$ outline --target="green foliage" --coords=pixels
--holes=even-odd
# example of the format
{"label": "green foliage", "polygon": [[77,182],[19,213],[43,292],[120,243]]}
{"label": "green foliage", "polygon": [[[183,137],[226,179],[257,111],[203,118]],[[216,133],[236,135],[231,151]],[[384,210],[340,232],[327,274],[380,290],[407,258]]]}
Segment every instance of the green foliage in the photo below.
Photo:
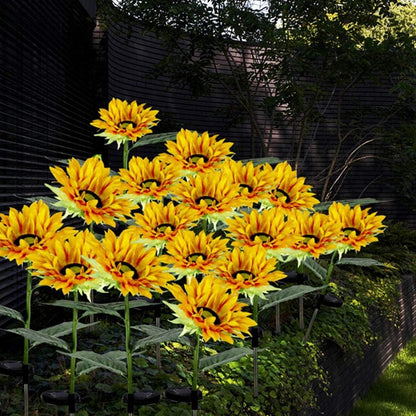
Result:
{"label": "green foliage", "polygon": [[259,364],[259,396],[254,399],[252,386],[253,380],[253,358],[249,356],[213,370],[207,379],[202,380],[207,391],[207,399],[201,403],[201,407],[206,415],[264,415],[289,415],[314,405],[315,399],[313,387],[316,383],[324,388],[325,377],[318,364],[319,351],[314,344],[303,344],[296,333],[284,334],[276,337],[267,332],[260,345],[261,351],[258,356]]}

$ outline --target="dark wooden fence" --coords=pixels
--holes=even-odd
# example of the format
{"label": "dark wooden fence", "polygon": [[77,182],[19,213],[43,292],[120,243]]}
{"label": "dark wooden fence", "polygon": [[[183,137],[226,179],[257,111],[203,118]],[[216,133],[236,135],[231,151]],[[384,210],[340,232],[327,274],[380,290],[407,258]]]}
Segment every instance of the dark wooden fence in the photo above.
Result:
{"label": "dark wooden fence", "polygon": [[[96,95],[93,82],[95,69],[94,62],[93,35],[95,20],[79,0],[56,1],[52,0],[0,0],[0,211],[7,214],[10,206],[20,207],[29,201],[26,199],[48,193],[44,183],[52,181],[49,166],[59,160],[71,157],[85,158],[100,151],[97,146],[101,143],[94,140],[89,123],[96,114]],[[23,270],[7,260],[0,259],[0,304],[12,307],[20,307],[24,301],[25,280]]]}

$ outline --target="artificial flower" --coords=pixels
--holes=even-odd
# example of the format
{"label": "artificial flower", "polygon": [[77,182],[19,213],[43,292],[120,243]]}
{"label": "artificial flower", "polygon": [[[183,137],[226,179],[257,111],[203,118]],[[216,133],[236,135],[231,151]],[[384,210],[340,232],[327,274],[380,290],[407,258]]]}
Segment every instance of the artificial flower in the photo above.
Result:
{"label": "artificial flower", "polygon": [[249,213],[243,212],[241,217],[231,218],[226,220],[228,227],[224,230],[230,238],[234,240],[232,244],[236,247],[259,245],[268,250],[285,253],[297,240],[297,236],[295,233],[295,224],[294,219],[290,216],[285,215],[285,212],[276,207],[271,209],[259,211],[254,209]]}
{"label": "artificial flower", "polygon": [[298,209],[302,210],[307,209],[313,209],[313,206],[320,202],[314,196],[315,194],[311,192],[311,186],[304,184],[305,178],[303,177],[298,177],[296,171],[292,169],[288,162],[283,162],[278,164],[273,168],[267,164],[264,165],[264,169],[267,175],[273,178],[274,184],[274,188],[267,194],[267,198],[263,202],[273,206],[279,207],[287,212],[293,209]]}
{"label": "artificial flower", "polygon": [[204,173],[199,173],[194,177],[190,177],[185,180],[181,180],[176,184],[172,185],[171,191],[181,203],[185,204],[195,211],[198,216],[208,218],[214,222],[222,219],[228,216],[234,215],[234,210],[240,206],[244,205],[244,201],[238,198],[239,194],[239,185],[233,182],[228,170],[222,171],[212,171]]}
{"label": "artificial flower", "polygon": [[293,213],[296,225],[296,232],[300,238],[294,245],[294,249],[307,256],[312,256],[316,258],[324,254],[328,254],[336,248],[335,242],[340,233],[341,227],[340,223],[332,219],[326,214],[318,212],[311,213],[307,211],[294,211]]}
{"label": "artificial flower", "polygon": [[138,202],[148,202],[153,199],[157,199],[161,200],[168,195],[170,185],[178,179],[181,170],[175,165],[168,165],[157,158],[150,160],[148,158],[132,157],[129,162],[128,169],[120,169],[119,173],[122,180],[122,185],[127,194],[126,196]]}
{"label": "artificial flower", "polygon": [[40,277],[40,286],[50,286],[58,290],[62,290],[64,295],[75,290],[88,296],[92,289],[99,291],[103,291],[103,283],[93,277],[94,271],[86,258],[95,259],[99,256],[101,248],[101,244],[89,230],[85,230],[68,237],[62,235],[54,239],[48,246],[47,250],[37,251],[28,256],[31,263],[32,275]]}
{"label": "artificial flower", "polygon": [[165,204],[158,202],[150,202],[145,205],[142,213],[135,213],[134,218],[136,226],[129,227],[129,231],[136,236],[136,240],[139,238],[147,244],[154,245],[163,247],[168,240],[174,237],[179,230],[188,228],[194,224],[199,218],[193,210],[182,204],[175,204],[171,201]]}
{"label": "artificial flower", "polygon": [[211,339],[215,341],[222,340],[231,344],[233,343],[233,335],[243,339],[245,334],[249,333],[249,328],[256,325],[255,321],[249,317],[250,313],[242,310],[246,304],[238,301],[238,294],[235,292],[229,293],[227,289],[218,278],[207,274],[199,283],[193,276],[184,286],[184,289],[177,284],[169,284],[168,289],[174,297],[180,304],[174,304],[165,302],[173,311],[176,318],[171,322],[184,325],[184,329],[183,333],[200,333],[205,341]]}
{"label": "artificial flower", "polygon": [[130,294],[134,296],[139,295],[144,296],[148,298],[152,297],[151,290],[161,293],[163,289],[169,281],[174,280],[174,276],[168,273],[166,267],[160,265],[155,248],[149,248],[140,243],[136,242],[137,238],[129,229],[125,229],[118,237],[112,230],[107,231],[102,241],[103,252],[92,264],[96,271],[96,276],[106,281],[110,287],[115,287],[120,290],[123,296]]}
{"label": "artificial flower", "polygon": [[230,149],[233,143],[225,142],[225,139],[217,140],[218,135],[210,136],[207,131],[201,134],[196,131],[181,129],[177,136],[176,141],[166,141],[167,153],[163,153],[159,156],[168,163],[178,165],[183,171],[198,172],[204,172],[210,170],[219,164],[229,155],[231,155]]}
{"label": "artificial flower", "polygon": [[191,230],[179,230],[178,233],[167,242],[165,248],[166,255],[160,256],[162,261],[170,265],[170,271],[177,274],[181,277],[187,275],[206,274],[216,269],[224,260],[224,254],[228,252],[227,245],[228,240],[220,237],[214,238],[214,233],[206,234],[203,230],[197,234]]}
{"label": "artificial flower", "polygon": [[27,258],[29,254],[43,249],[59,234],[65,237],[72,235],[75,231],[70,227],[65,227],[62,221],[63,217],[63,213],[55,213],[51,217],[49,207],[41,200],[32,203],[30,206],[25,205],[20,212],[14,208],[10,208],[9,215],[0,214],[0,255],[9,259],[10,261],[15,260],[18,265],[22,264]]}
{"label": "artificial flower", "polygon": [[54,206],[65,208],[67,215],[78,216],[82,217],[87,224],[95,223],[98,224],[103,223],[111,226],[115,226],[115,218],[124,222],[134,208],[138,208],[133,203],[123,196],[121,181],[119,177],[110,175],[110,169],[105,167],[103,162],[97,155],[86,160],[82,165],[74,157],[70,160],[66,171],[59,167],[51,167],[50,170],[61,187],[56,187],[47,185],[56,195],[58,199]]}
{"label": "artificial flower", "polygon": [[369,214],[370,208],[363,209],[358,205],[351,207],[348,204],[344,205],[338,202],[334,202],[329,208],[329,217],[334,221],[340,224],[341,228],[341,233],[338,239],[337,248],[340,253],[352,249],[359,251],[362,247],[379,240],[376,236],[384,231],[385,226],[382,222],[386,216],[378,215],[376,212]]}
{"label": "artificial flower", "polygon": [[277,289],[269,283],[275,282],[286,277],[285,273],[277,269],[277,260],[274,258],[267,258],[267,251],[260,245],[255,246],[246,246],[242,248],[237,247],[232,250],[227,257],[225,262],[220,265],[218,269],[219,275],[225,282],[225,286],[233,291],[238,291],[250,297],[257,295],[263,297],[266,292]]}
{"label": "artificial flower", "polygon": [[265,197],[265,194],[273,188],[274,184],[273,176],[267,174],[262,165],[254,166],[253,162],[250,161],[244,165],[242,161],[236,161],[229,158],[224,163],[224,168],[230,169],[232,181],[239,185],[239,198],[244,198],[246,206],[253,206],[254,203],[258,203],[260,199]]}
{"label": "artificial flower", "polygon": [[96,135],[106,137],[109,143],[117,142],[117,146],[130,140],[135,142],[144,135],[152,132],[152,127],[156,125],[159,120],[156,117],[158,111],[150,108],[144,108],[146,104],[137,104],[136,100],[130,103],[114,98],[109,103],[108,109],[102,108],[99,110],[100,118],[93,121],[91,125],[105,131]]}

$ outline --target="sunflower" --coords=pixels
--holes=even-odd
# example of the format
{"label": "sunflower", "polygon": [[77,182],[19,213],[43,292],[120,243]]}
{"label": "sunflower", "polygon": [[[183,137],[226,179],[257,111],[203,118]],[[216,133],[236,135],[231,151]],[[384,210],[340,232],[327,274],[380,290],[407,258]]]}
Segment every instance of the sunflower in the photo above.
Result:
{"label": "sunflower", "polygon": [[148,158],[132,157],[129,162],[128,169],[120,169],[120,176],[122,180],[123,189],[136,201],[141,201],[146,202],[151,199],[161,199],[169,194],[168,187],[179,178],[180,170],[176,165],[168,165],[156,158],[149,160]]}
{"label": "sunflower", "polygon": [[172,201],[166,204],[155,202],[150,202],[146,204],[142,213],[135,213],[134,219],[137,226],[133,226],[129,227],[130,232],[134,234],[137,240],[140,237],[146,243],[163,246],[170,239],[174,237],[179,230],[187,228],[194,224],[200,218],[190,208],[182,204],[176,205]]}
{"label": "sunflower", "polygon": [[238,293],[235,292],[230,294],[227,289],[218,278],[208,275],[199,282],[193,276],[188,283],[184,285],[184,291],[178,284],[171,284],[167,286],[170,292],[179,303],[178,305],[165,302],[173,311],[176,317],[172,322],[184,325],[184,329],[183,333],[192,333],[196,332],[201,334],[205,342],[211,339],[215,341],[222,340],[231,344],[233,343],[233,335],[244,339],[244,334],[249,334],[249,328],[256,325],[255,321],[249,317],[250,313],[242,310],[246,304],[238,302]]}
{"label": "sunflower", "polygon": [[120,178],[110,176],[110,169],[104,167],[104,164],[97,155],[88,159],[82,165],[74,158],[70,159],[66,172],[61,167],[51,167],[50,169],[55,178],[62,187],[59,188],[47,185],[57,196],[59,200],[55,205],[66,209],[67,213],[73,216],[79,216],[84,218],[87,224],[95,223],[97,224],[104,223],[111,226],[115,226],[114,218],[125,222],[125,216],[129,216],[132,209],[138,208],[133,203],[124,197]]}
{"label": "sunflower", "polygon": [[139,295],[151,298],[151,290],[162,293],[162,289],[169,281],[174,280],[174,276],[166,272],[167,268],[160,265],[155,248],[147,248],[142,244],[135,241],[135,235],[127,228],[117,237],[114,232],[110,230],[106,232],[102,242],[103,251],[97,260],[92,262],[93,266],[96,271],[96,276],[106,281],[110,287],[115,287],[119,289],[124,297],[130,294],[134,296]]}
{"label": "sunflower", "polygon": [[224,163],[224,167],[230,170],[232,180],[239,185],[240,194],[239,198],[244,198],[246,206],[251,206],[255,203],[259,202],[260,199],[265,197],[265,194],[272,189],[274,184],[272,175],[268,175],[261,165],[255,166],[251,161],[245,164],[240,161],[235,161],[229,158]]}
{"label": "sunflower", "polygon": [[0,214],[0,255],[9,259],[10,261],[15,260],[18,265],[22,264],[27,258],[29,254],[43,249],[55,238],[59,235],[66,237],[71,235],[75,232],[72,227],[63,227],[62,217],[63,213],[55,213],[51,217],[49,207],[41,200],[32,203],[30,206],[25,205],[20,212],[14,208],[10,208],[9,215]]}
{"label": "sunflower", "polygon": [[320,201],[314,197],[315,194],[311,192],[311,186],[304,184],[305,178],[301,177],[297,177],[297,172],[291,168],[288,162],[283,162],[276,165],[274,169],[268,164],[264,164],[264,168],[265,174],[273,178],[274,183],[274,187],[267,195],[265,202],[272,205],[288,211],[292,209],[311,209]]}
{"label": "sunflower", "polygon": [[307,255],[311,255],[317,258],[323,254],[327,254],[337,248],[335,242],[340,233],[341,228],[339,222],[334,221],[327,214],[316,212],[311,214],[307,211],[294,211],[293,213],[297,226],[296,232],[300,236],[299,240],[295,243],[293,248]]}
{"label": "sunflower", "polygon": [[91,289],[100,290],[102,287],[102,283],[93,277],[93,270],[85,258],[90,258],[94,259],[98,257],[101,249],[100,243],[91,232],[85,230],[69,237],[64,236],[60,236],[54,239],[48,246],[47,250],[36,251],[28,256],[31,263],[32,275],[40,277],[40,286],[52,286],[57,290],[62,290],[64,295],[68,294],[70,291],[75,290],[88,295]]}
{"label": "sunflower", "polygon": [[144,135],[152,132],[151,128],[157,124],[159,120],[156,117],[158,111],[150,108],[144,108],[146,104],[142,104],[138,105],[136,101],[129,102],[114,98],[109,102],[108,110],[103,108],[99,110],[100,118],[90,123],[93,126],[105,131],[97,135],[106,137],[109,144],[116,141],[119,147],[121,143],[131,140],[135,142]]}
{"label": "sunflower", "polygon": [[201,273],[206,274],[216,269],[224,260],[224,254],[228,251],[227,246],[228,240],[218,237],[214,238],[213,234],[206,234],[203,230],[197,234],[190,230],[179,230],[175,236],[167,242],[165,247],[167,255],[161,256],[161,260],[166,263],[172,265],[170,270],[180,276],[189,275],[195,275]]}
{"label": "sunflower", "polygon": [[375,213],[369,213],[370,208],[365,209],[363,210],[358,204],[352,208],[348,205],[343,205],[342,203],[334,202],[329,208],[329,217],[340,225],[341,230],[341,234],[339,235],[337,247],[340,252],[348,251],[350,249],[354,249],[359,252],[362,246],[363,247],[373,242],[378,241],[377,235],[383,232],[386,226],[381,223],[386,217]]}
{"label": "sunflower", "polygon": [[242,248],[235,247],[229,254],[225,262],[218,268],[219,276],[225,280],[225,286],[233,291],[238,291],[251,297],[256,295],[263,296],[265,292],[277,289],[269,283],[285,278],[286,274],[282,271],[276,270],[277,262],[276,258],[267,258],[267,251],[260,245],[255,246],[246,246]]}
{"label": "sunflower", "polygon": [[190,177],[185,180],[181,180],[176,184],[172,185],[171,191],[177,198],[181,202],[188,205],[192,209],[201,217],[205,216],[210,220],[217,221],[234,214],[234,209],[245,204],[239,197],[239,185],[233,182],[228,169],[223,171],[212,171],[204,173],[199,173],[194,177]]}
{"label": "sunflower", "polygon": [[224,230],[230,238],[234,240],[233,245],[236,247],[261,245],[266,249],[277,252],[285,252],[297,241],[297,237],[295,233],[295,222],[291,215],[287,216],[280,208],[270,208],[272,209],[259,211],[253,210],[249,213],[243,211],[242,216],[226,220],[228,227]]}
{"label": "sunflower", "polygon": [[210,136],[207,131],[199,135],[197,131],[193,131],[181,129],[177,136],[176,141],[166,141],[167,153],[160,154],[160,158],[169,163],[178,165],[183,171],[200,172],[204,172],[210,170],[219,164],[229,155],[231,155],[230,149],[233,143],[227,143],[224,139],[217,140],[218,135]]}

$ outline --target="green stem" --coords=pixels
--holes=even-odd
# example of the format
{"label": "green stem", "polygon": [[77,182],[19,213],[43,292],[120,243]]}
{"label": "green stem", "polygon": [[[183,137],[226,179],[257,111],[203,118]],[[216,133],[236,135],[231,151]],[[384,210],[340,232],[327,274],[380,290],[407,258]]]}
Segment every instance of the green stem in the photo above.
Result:
{"label": "green stem", "polygon": [[254,321],[258,324],[258,295],[254,295],[253,302],[253,312],[252,316]]}
{"label": "green stem", "polygon": [[[325,281],[325,285],[326,287],[329,283],[330,279],[334,267],[334,263],[337,252],[335,250],[334,253],[332,255],[330,263],[328,267]],[[321,290],[323,291],[320,293],[325,294],[327,287]]]}
{"label": "green stem", "polygon": [[[75,354],[77,351],[77,333],[78,315],[78,311],[76,307],[73,308],[72,332],[72,354]],[[73,356],[71,356],[70,371],[70,382],[69,393],[74,395],[75,391],[75,374],[76,358]],[[74,298],[74,302],[78,302],[78,292],[75,290],[73,293]]]}
{"label": "green stem", "polygon": [[200,340],[200,335],[197,331],[196,336],[196,343],[194,348],[193,367],[193,369],[192,390],[197,390],[197,386],[199,367],[199,360]]}
{"label": "green stem", "polygon": [[129,142],[126,140],[123,144],[123,167],[124,169],[128,169],[129,150]]}
{"label": "green stem", "polygon": [[125,343],[127,362],[127,376],[128,390],[128,394],[133,394],[133,373],[132,360],[130,327],[130,314],[129,299],[127,294],[125,298]]}
{"label": "green stem", "polygon": [[[30,329],[31,323],[31,307],[32,285],[32,278],[30,270],[27,267],[27,272],[26,295],[26,314],[25,327],[26,329]],[[24,338],[24,346],[23,363],[24,365],[28,365],[29,359],[29,340],[26,338]]]}

